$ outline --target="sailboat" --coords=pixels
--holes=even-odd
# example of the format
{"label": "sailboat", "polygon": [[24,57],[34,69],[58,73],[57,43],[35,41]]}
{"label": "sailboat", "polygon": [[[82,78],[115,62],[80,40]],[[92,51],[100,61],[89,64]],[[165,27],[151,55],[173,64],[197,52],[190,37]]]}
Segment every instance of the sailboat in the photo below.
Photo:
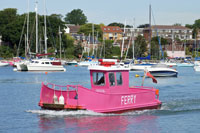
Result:
{"label": "sailboat", "polygon": [[[66,71],[66,70],[63,66],[61,62],[61,60],[52,60],[48,58],[47,59],[47,55],[52,55],[49,53],[47,53],[47,36],[46,19],[46,7],[45,10],[44,20],[45,28],[45,36],[44,34],[45,42],[45,54],[36,54],[36,56],[37,58],[32,60],[29,64],[27,64],[28,71]],[[36,53],[38,53],[38,34],[37,17],[37,6],[36,7]],[[46,58],[38,58],[42,56],[46,56]],[[59,29],[59,35],[61,35],[60,28]],[[44,6],[46,5],[45,0],[44,1]],[[35,4],[37,5],[37,3]]]}

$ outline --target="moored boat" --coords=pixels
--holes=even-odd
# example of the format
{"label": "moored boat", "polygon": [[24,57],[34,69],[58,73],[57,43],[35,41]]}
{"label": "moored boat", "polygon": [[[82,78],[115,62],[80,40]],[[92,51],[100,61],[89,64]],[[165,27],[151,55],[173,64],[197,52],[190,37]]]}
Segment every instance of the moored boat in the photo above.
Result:
{"label": "moored boat", "polygon": [[75,60],[67,62],[64,64],[69,65],[78,65],[78,62]]}
{"label": "moored boat", "polygon": [[44,59],[34,59],[28,64],[27,65],[28,71],[66,71],[66,70],[63,66],[60,61],[56,60]]}
{"label": "moored boat", "polygon": [[119,65],[115,65],[115,62],[110,62],[111,60],[108,61],[104,60],[100,60],[100,65],[89,66],[90,73],[91,89],[84,87],[80,85],[70,85],[62,86],[49,83],[46,84],[42,83],[39,106],[44,109],[63,110],[91,110],[95,112],[106,113],[121,113],[127,111],[134,110],[153,109],[157,109],[161,107],[161,101],[159,101],[159,90],[152,87],[137,86],[129,87],[129,69]]}
{"label": "moored boat", "polygon": [[6,66],[9,66],[9,63],[4,61],[0,61],[0,67],[4,66],[2,67]]}
{"label": "moored boat", "polygon": [[147,68],[147,72],[148,71],[155,77],[177,77],[178,73],[179,72],[175,69],[171,68],[164,64],[159,64],[154,66],[153,66],[149,68]]}
{"label": "moored boat", "polygon": [[200,61],[195,61],[194,64],[194,70],[199,72],[200,70]]}

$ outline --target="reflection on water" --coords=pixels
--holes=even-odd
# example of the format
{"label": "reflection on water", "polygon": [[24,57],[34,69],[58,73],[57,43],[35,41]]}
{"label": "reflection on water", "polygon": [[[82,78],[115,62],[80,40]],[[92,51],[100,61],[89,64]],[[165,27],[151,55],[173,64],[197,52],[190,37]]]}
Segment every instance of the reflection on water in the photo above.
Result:
{"label": "reflection on water", "polygon": [[[145,132],[152,133],[150,132],[155,133],[159,132],[158,128],[158,124],[156,120],[157,116],[145,114],[143,115],[138,115],[138,113],[132,113],[132,116],[130,112],[129,115],[125,114],[119,115],[110,114],[112,115],[106,114],[99,114],[95,115],[92,113],[90,111],[88,115],[81,115],[79,111],[78,114],[75,110],[74,116],[72,112],[68,113],[58,111],[54,111],[54,115],[50,115],[49,111],[47,116],[44,111],[43,114],[38,115],[39,119],[39,127],[41,132],[53,131],[57,131],[61,130],[67,132],[119,132],[127,132],[140,131],[141,133]],[[60,115],[55,115],[55,113],[57,113]]]}

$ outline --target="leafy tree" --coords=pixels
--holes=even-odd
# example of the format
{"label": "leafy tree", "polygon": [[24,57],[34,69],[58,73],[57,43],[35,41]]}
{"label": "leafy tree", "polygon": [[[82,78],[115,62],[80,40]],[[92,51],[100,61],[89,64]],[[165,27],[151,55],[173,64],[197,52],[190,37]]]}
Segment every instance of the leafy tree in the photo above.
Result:
{"label": "leafy tree", "polygon": [[[111,23],[107,26],[119,26],[120,28],[124,28],[124,24],[115,22]],[[132,28],[132,26],[128,25],[126,25],[126,28]]]}
{"label": "leafy tree", "polygon": [[145,55],[146,50],[147,52],[147,44],[144,37],[140,35],[136,38],[135,42],[134,53],[135,57],[144,57]]}
{"label": "leafy tree", "polygon": [[[105,40],[105,49],[103,49],[103,51],[105,50],[105,58],[112,58],[112,53],[113,45],[112,45],[114,41],[112,40]],[[102,55],[104,58],[104,51],[103,53]]]}
{"label": "leafy tree", "polygon": [[[87,23],[89,24],[85,24],[81,26],[80,27],[80,28],[78,32],[79,34],[83,34],[82,33],[87,36],[89,36],[89,33],[91,37],[92,35],[92,23]],[[94,35],[96,38],[98,32],[98,40],[101,40],[102,38],[102,31],[100,25],[94,24]]]}
{"label": "leafy tree", "polygon": [[158,39],[162,40],[161,41],[161,44],[162,46],[167,44],[167,40],[163,38],[153,37],[151,41],[151,54],[153,57],[154,58],[159,59],[167,57],[166,56],[166,54],[164,54],[164,57],[162,57],[160,48]]}
{"label": "leafy tree", "polygon": [[148,28],[149,26],[149,24],[141,24],[143,25],[139,25],[138,28]]}
{"label": "leafy tree", "polygon": [[64,17],[65,22],[69,24],[82,25],[87,23],[87,17],[86,17],[81,9],[75,9],[73,10],[69,13],[67,13],[65,19]]}
{"label": "leafy tree", "polygon": [[118,46],[114,47],[113,45],[112,51],[111,51],[113,56],[117,56],[120,57],[121,53],[120,47],[116,47]]}
{"label": "leafy tree", "polygon": [[6,46],[2,45],[1,47],[0,45],[0,57],[7,58],[9,58],[13,56],[12,52],[13,54],[13,50],[8,46]]}
{"label": "leafy tree", "polygon": [[13,8],[8,8],[6,9],[5,9],[1,11],[0,12],[0,33],[2,33],[2,30],[4,27],[5,26],[8,24],[13,22],[13,20],[14,22],[17,16],[17,9]]}
{"label": "leafy tree", "polygon": [[191,29],[193,29],[193,25],[187,24],[184,26]]}
{"label": "leafy tree", "polygon": [[83,47],[82,47],[80,42],[75,46],[74,51],[74,56],[78,58],[80,57],[78,56],[82,54]]}
{"label": "leafy tree", "polygon": [[179,23],[175,23],[174,26],[181,26],[181,24]]}
{"label": "leafy tree", "polygon": [[70,35],[66,34],[65,33],[62,39],[63,47],[64,51],[64,55],[65,54],[67,58],[74,58],[74,48],[75,50],[74,45],[74,40]]}

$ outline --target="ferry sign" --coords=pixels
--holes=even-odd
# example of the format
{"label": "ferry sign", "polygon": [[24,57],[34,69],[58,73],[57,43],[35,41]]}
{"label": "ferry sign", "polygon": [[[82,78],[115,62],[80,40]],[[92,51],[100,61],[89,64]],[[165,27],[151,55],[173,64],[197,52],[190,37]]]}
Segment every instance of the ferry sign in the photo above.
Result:
{"label": "ferry sign", "polygon": [[127,95],[125,96],[121,96],[121,105],[127,105],[136,103],[136,95]]}

